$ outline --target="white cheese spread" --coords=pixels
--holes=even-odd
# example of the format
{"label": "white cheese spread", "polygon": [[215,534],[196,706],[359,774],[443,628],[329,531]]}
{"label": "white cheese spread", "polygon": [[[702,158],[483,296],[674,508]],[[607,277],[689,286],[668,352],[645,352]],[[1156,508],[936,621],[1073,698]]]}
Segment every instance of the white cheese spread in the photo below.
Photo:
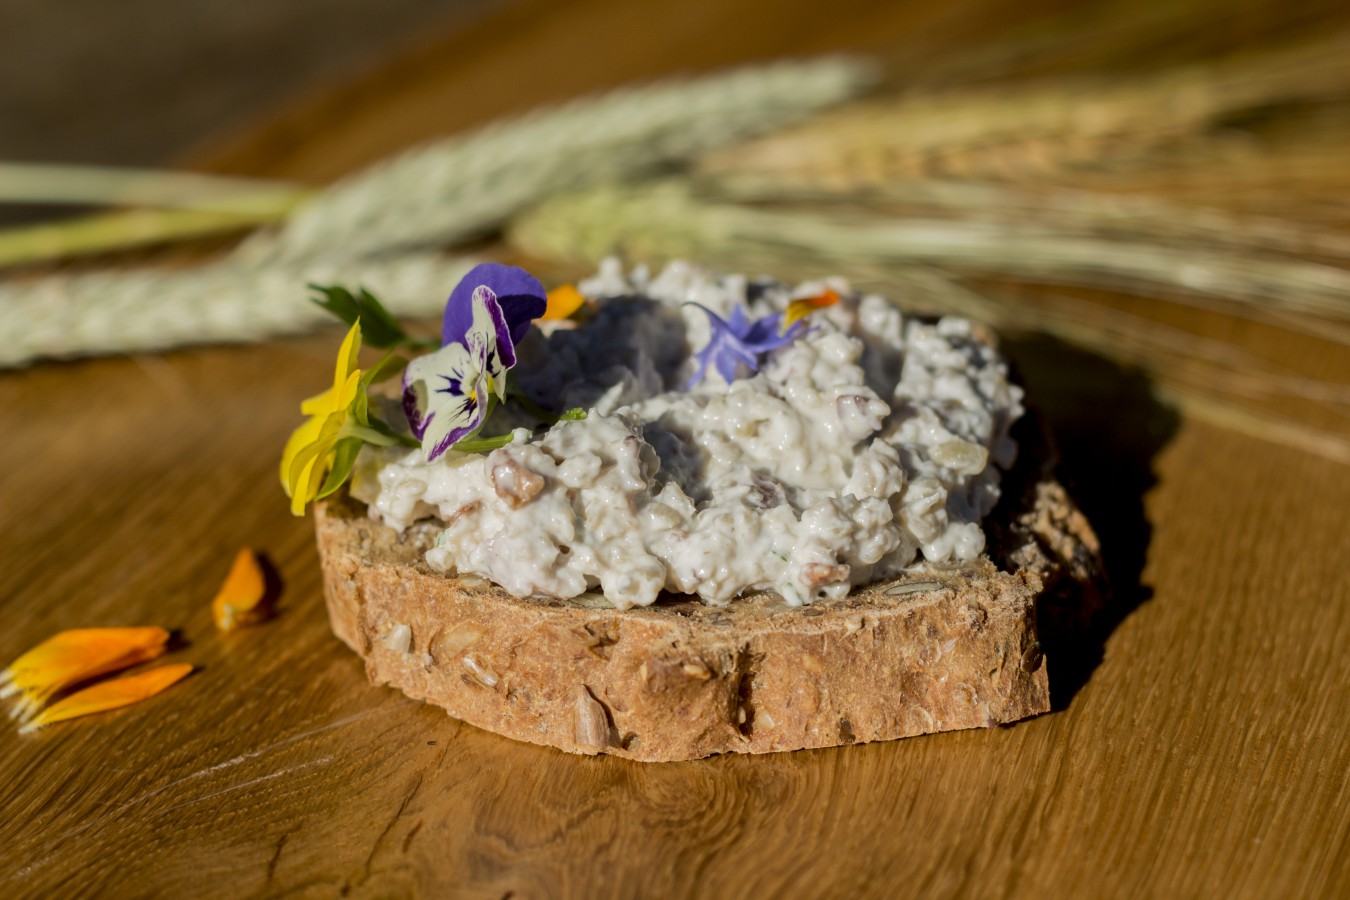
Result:
{"label": "white cheese spread", "polygon": [[[594,304],[594,313],[581,327],[533,333],[518,346],[519,363],[509,376],[545,409],[589,409],[585,420],[560,422],[542,433],[519,428],[512,444],[484,455],[450,451],[428,464],[421,450],[364,450],[352,493],[369,504],[372,516],[401,531],[418,518],[439,517],[447,526],[425,558],[434,569],[485,576],[514,595],[569,598],[597,590],[617,609],[653,603],[662,592],[696,595],[708,604],[725,605],[747,591],[772,590],[794,605],[846,595],[853,586],[891,577],[921,559],[942,564],[974,560],[985,548],[980,522],[999,497],[999,469],[1012,466],[1016,448],[1007,432],[1022,410],[1020,389],[1009,382],[1006,363],[959,318],[923,321],[903,315],[881,296],[852,294],[842,278],[790,287],[673,263],[653,279],[641,267],[625,275],[616,261],[607,261],[596,276],[578,286]],[[817,295],[828,286],[841,302],[810,314],[802,336],[767,355],[758,373],[725,383],[712,367],[697,388],[684,390],[710,332],[709,319],[690,300],[726,318],[739,303],[754,317],[784,310],[792,298]],[[506,406],[490,421],[511,423]]]}

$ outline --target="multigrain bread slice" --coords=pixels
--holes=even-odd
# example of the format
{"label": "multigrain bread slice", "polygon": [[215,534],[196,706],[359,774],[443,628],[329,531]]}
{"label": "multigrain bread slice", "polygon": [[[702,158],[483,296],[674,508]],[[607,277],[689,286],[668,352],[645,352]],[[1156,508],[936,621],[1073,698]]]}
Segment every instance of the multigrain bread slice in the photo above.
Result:
{"label": "multigrain bread slice", "polygon": [[401,535],[369,519],[362,504],[343,496],[318,506],[317,530],[331,624],[337,636],[364,658],[370,679],[445,708],[458,719],[509,737],[584,754],[605,753],[643,761],[686,760],[727,752],[764,753],[899,738],[933,732],[1003,724],[1050,710],[1047,668],[1037,630],[1037,612],[1062,626],[1085,623],[1103,599],[1104,585],[1096,537],[1053,474],[1049,442],[1035,420],[1020,425],[1021,461],[1004,479],[1004,497],[985,525],[990,544],[985,558],[956,570],[919,566],[898,580],[856,589],[844,600],[793,608],[771,593],[748,596],[720,609],[689,599],[666,599],[648,608],[614,611],[598,596],[569,601],[515,598],[480,578],[446,576],[427,567],[423,555],[440,529],[435,522],[416,525]]}

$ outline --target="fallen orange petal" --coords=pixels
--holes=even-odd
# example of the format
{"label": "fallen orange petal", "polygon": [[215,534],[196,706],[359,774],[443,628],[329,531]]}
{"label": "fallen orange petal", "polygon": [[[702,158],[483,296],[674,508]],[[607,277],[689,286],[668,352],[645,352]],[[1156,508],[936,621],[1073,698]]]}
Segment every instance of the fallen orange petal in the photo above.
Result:
{"label": "fallen orange petal", "polygon": [[75,693],[50,706],[30,722],[19,729],[21,733],[28,733],[58,722],[126,706],[157,694],[189,674],[193,669],[192,664],[175,664],[160,667],[134,675],[103,682]]}
{"label": "fallen orange petal", "polygon": [[541,318],[547,320],[558,320],[568,318],[572,315],[586,303],[585,297],[571,284],[565,284],[547,292],[546,297],[547,304],[546,309]]}
{"label": "fallen orange petal", "polygon": [[114,628],[69,629],[58,633],[22,655],[0,674],[0,698],[17,693],[22,695],[11,714],[12,718],[29,719],[55,693],[78,683],[123,669],[159,656],[165,651],[170,634],[166,629],[155,627]]}
{"label": "fallen orange petal", "polygon": [[230,631],[239,626],[258,623],[266,618],[266,611],[262,602],[266,595],[266,581],[260,561],[252,550],[246,548],[239,551],[229,572],[212,603],[213,618],[217,627],[223,631]]}

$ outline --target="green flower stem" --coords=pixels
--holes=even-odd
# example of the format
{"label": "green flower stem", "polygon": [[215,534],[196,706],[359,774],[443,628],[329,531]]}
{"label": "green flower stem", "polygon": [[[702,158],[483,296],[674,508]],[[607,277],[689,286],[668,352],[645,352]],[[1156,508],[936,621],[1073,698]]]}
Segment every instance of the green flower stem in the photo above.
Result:
{"label": "green flower stem", "polygon": [[364,442],[380,446],[392,446],[401,445],[411,447],[417,447],[421,444],[412,437],[395,433],[382,423],[377,420],[373,420],[369,426],[362,426],[354,422],[349,422],[345,424],[339,433],[340,438],[356,437]]}
{"label": "green flower stem", "polygon": [[544,409],[513,387],[508,387],[507,392],[508,399],[514,402],[528,414],[542,421],[553,422],[557,420],[557,416]]}
{"label": "green flower stem", "polygon": [[507,387],[507,397],[516,403],[528,414],[546,424],[552,425],[562,421],[572,421],[586,418],[586,411],[580,408],[567,410],[560,414],[551,412],[538,405],[517,389],[512,386]]}

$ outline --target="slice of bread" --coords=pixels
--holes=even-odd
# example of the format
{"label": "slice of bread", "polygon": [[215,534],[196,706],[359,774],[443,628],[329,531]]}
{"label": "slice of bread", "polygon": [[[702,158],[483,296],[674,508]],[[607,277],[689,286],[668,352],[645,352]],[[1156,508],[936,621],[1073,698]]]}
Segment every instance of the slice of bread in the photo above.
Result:
{"label": "slice of bread", "polygon": [[759,593],[718,609],[690,599],[664,600],[650,607],[617,612],[596,595],[571,601],[515,598],[480,578],[446,576],[427,567],[423,555],[440,529],[434,521],[414,526],[401,535],[369,519],[362,504],[343,496],[318,506],[317,529],[331,623],[336,635],[364,658],[370,679],[445,708],[458,719],[506,736],[584,754],[606,753],[644,761],[686,760],[724,752],[762,753],[892,739],[925,733],[1006,723],[1050,710],[1047,667],[1038,637],[1037,614],[1060,623],[1086,619],[1102,600],[1104,585],[1096,538],[1052,474],[1050,446],[1034,420],[1018,426],[1022,460],[1004,479],[1004,497],[984,526],[989,538],[986,557],[956,570],[921,565],[896,581],[859,588],[843,600],[791,608],[775,595]]}

